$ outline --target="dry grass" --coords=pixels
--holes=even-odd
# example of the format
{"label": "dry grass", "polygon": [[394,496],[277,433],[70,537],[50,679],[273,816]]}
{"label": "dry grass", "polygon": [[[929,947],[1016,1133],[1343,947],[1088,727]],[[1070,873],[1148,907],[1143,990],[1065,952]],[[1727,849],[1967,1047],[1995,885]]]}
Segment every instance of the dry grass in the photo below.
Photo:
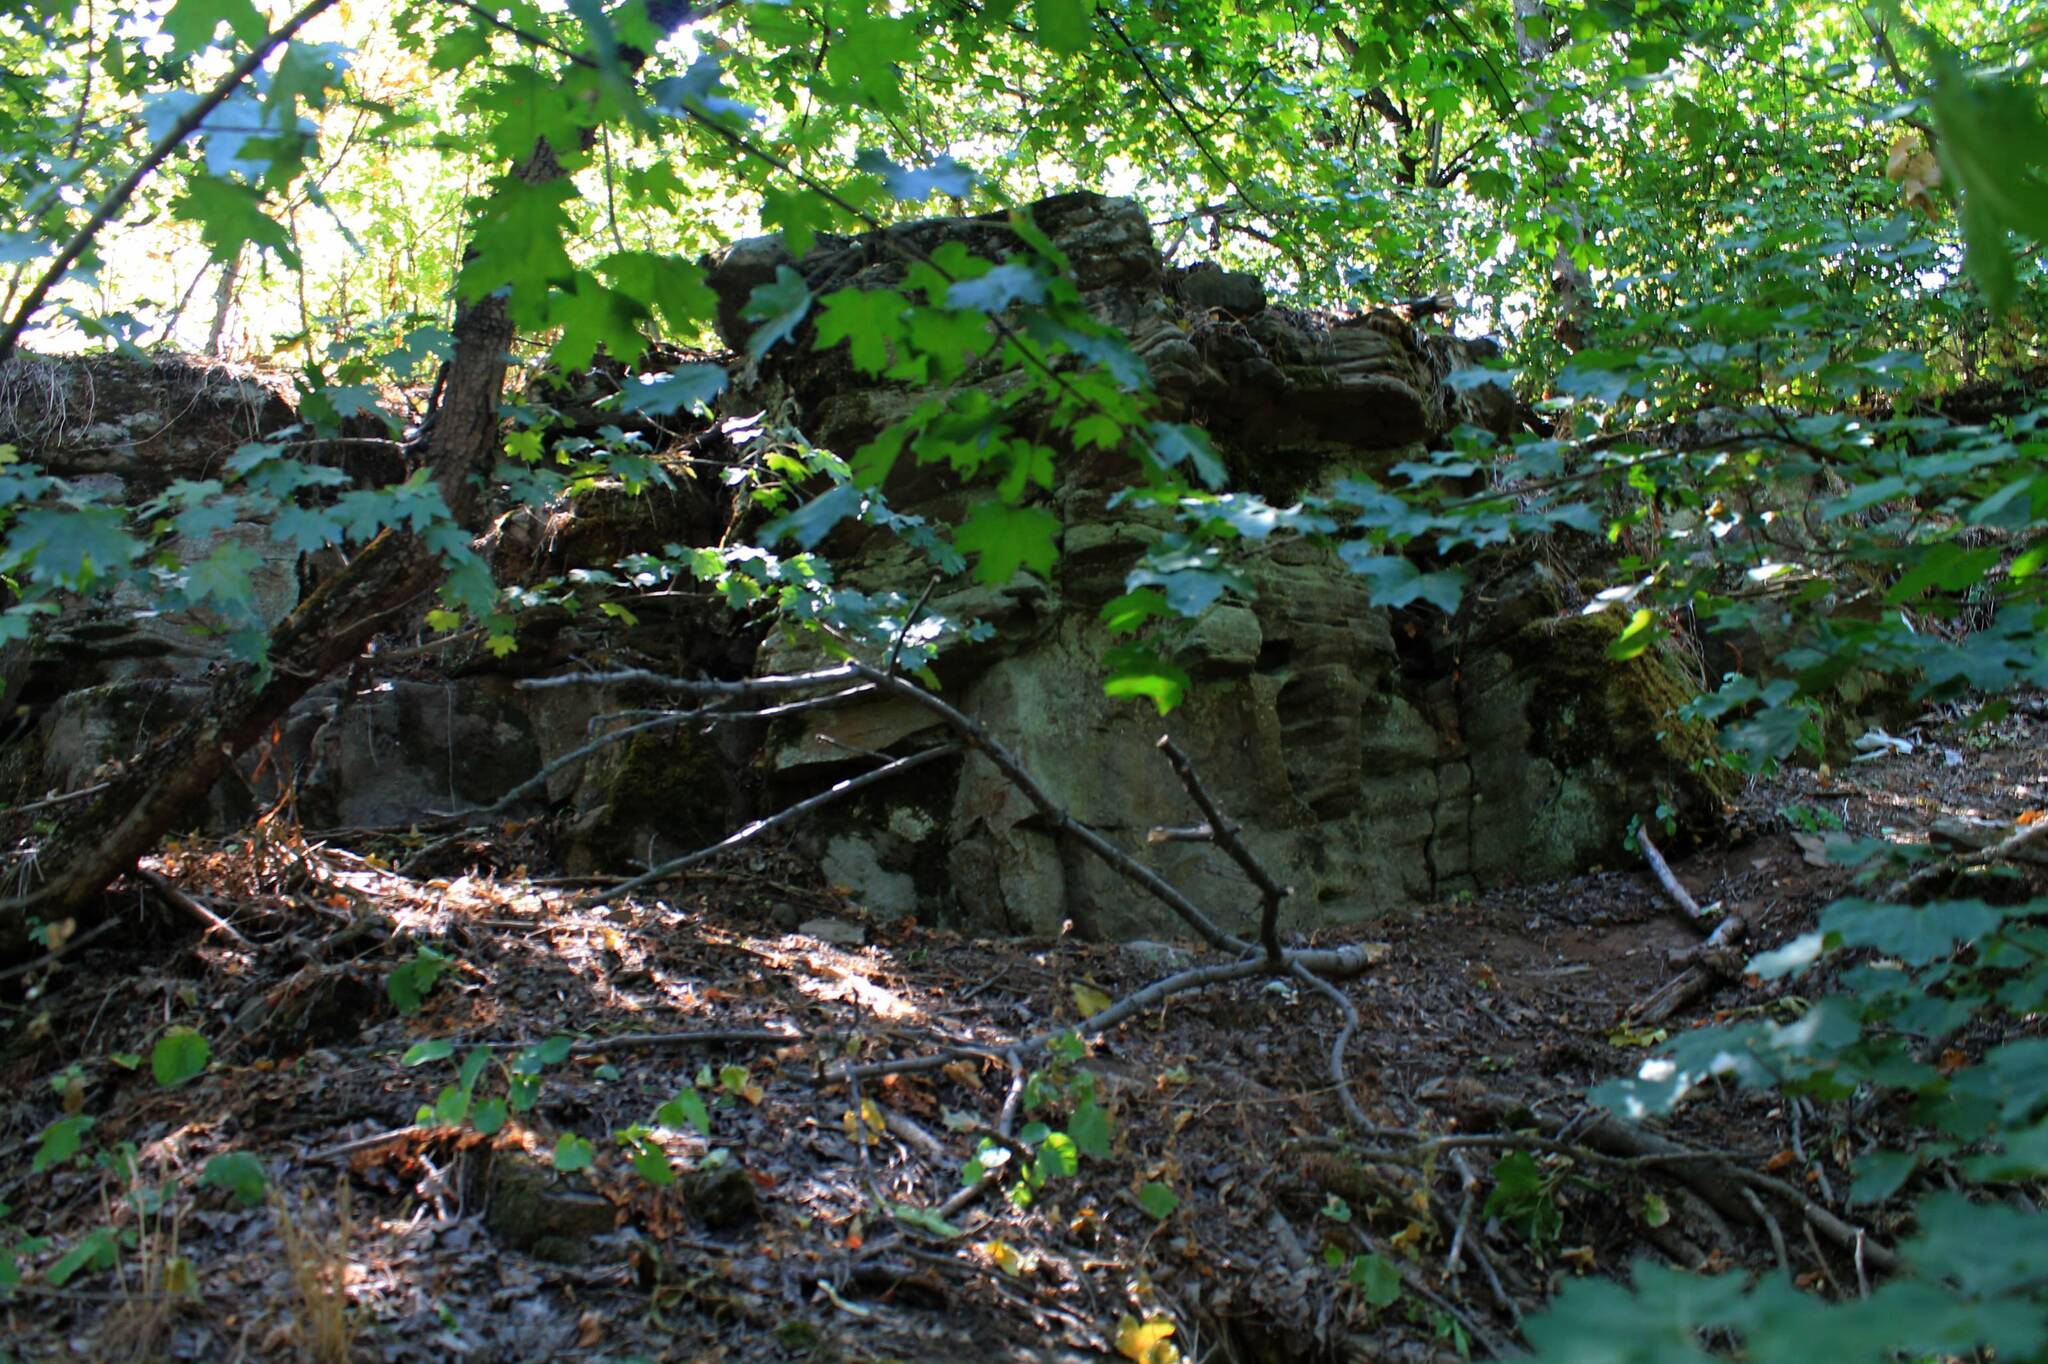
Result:
{"label": "dry grass", "polygon": [[156,1201],[145,1196],[146,1186],[138,1174],[131,1178],[128,1206],[137,1210],[136,1240],[131,1262],[133,1275],[124,1272],[119,1275],[119,1300],[107,1313],[94,1342],[98,1358],[109,1361],[131,1361],[136,1364],[161,1358],[173,1319],[181,1307],[198,1299],[198,1289],[195,1265],[180,1250],[178,1221],[160,1208],[153,1214],[145,1210]]}
{"label": "dry grass", "polygon": [[320,1225],[323,1206],[317,1196],[302,1193],[295,1201],[273,1188],[269,1198],[290,1276],[297,1297],[294,1318],[300,1357],[312,1364],[345,1364],[351,1357],[353,1325],[347,1294],[351,1221],[348,1186],[344,1178],[333,1201],[331,1225]]}

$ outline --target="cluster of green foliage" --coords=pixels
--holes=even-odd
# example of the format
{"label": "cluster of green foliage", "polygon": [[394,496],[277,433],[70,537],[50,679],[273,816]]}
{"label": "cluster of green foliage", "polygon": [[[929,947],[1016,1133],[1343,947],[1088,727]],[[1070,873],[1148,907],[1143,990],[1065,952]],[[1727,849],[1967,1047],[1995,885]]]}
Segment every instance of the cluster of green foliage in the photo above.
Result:
{"label": "cluster of green foliage", "polygon": [[[894,531],[944,571],[1051,573],[1062,529],[1041,498],[1074,452],[1123,451],[1140,471],[1127,492],[1180,518],[1105,613],[1126,643],[1107,660],[1110,690],[1170,709],[1188,685],[1154,646],[1182,620],[1247,587],[1230,565],[1243,544],[1299,534],[1332,542],[1382,605],[1460,608],[1472,551],[1521,536],[1606,537],[1617,571],[1600,604],[1630,614],[1617,656],[1704,631],[1739,641],[1744,667],[1703,681],[1695,713],[1724,723],[1732,762],[1763,767],[1822,744],[1827,707],[1887,683],[1943,699],[2048,683],[2048,408],[2015,402],[1949,418],[1927,395],[2040,369],[2048,284],[2047,28],[2026,4],[1634,3],[1010,0],[895,8],[851,0],[717,6],[687,16],[653,0],[309,5],[290,15],[250,0],[177,0],[134,14],[35,0],[0,16],[0,360],[16,340],[136,351],[176,331],[181,302],[138,283],[151,256],[190,246],[253,300],[292,300],[271,355],[296,369],[301,427],[244,446],[220,472],[129,508],[44,469],[33,430],[0,445],[0,642],[117,588],[207,618],[243,658],[264,659],[248,546],[214,532],[257,521],[293,551],[355,546],[394,528],[420,537],[447,569],[436,627],[479,621],[497,649],[515,648],[518,611],[554,594],[630,613],[632,595],[686,575],[859,649],[897,638],[910,603],[841,589],[815,547],[848,516]],[[899,287],[818,295],[787,267],[748,300],[746,367],[792,345],[844,346],[855,369],[933,394],[862,450],[819,450],[772,420],[747,433],[741,481],[773,518],[756,546],[677,547],[501,593],[428,472],[386,491],[353,490],[297,453],[455,355],[456,307],[501,300],[536,371],[640,360],[654,341],[706,342],[717,310],[697,254],[757,222],[792,247],[926,211],[934,197],[988,211],[1069,187],[1111,187],[1145,202],[1168,248],[1259,271],[1295,303],[1344,307],[1442,291],[1503,336],[1557,434],[1504,440],[1461,430],[1450,448],[1283,508],[1233,488],[1200,427],[1162,420],[1130,346],[1083,307],[1066,258],[1023,212],[1007,259],[907,248]],[[1929,1048],[2044,1007],[2041,912],[2040,907],[1838,905],[1806,951],[1855,954],[1840,991],[1790,1022],[1691,1034],[1610,1100],[1648,1114],[1719,1074],[1814,1094],[1901,1093],[1940,1138],[1916,1151],[1859,1157],[1859,1195],[1886,1196],[1941,1174],[1994,1194],[2043,1176],[2044,1078],[2038,1042],[2009,1042],[1931,1067]],[[1645,1270],[1634,1291],[1576,1288],[1531,1335],[1554,1358],[1683,1358],[1732,1330],[1751,1359],[1990,1346],[2022,1358],[2048,1345],[2033,1205],[1944,1191],[1920,1199],[1907,1275],[1856,1305]],[[507,415],[495,496],[540,501],[672,477],[636,435],[565,440],[538,384]],[[1027,1128],[1023,1197],[1109,1135],[1090,1094],[1044,1094],[1066,1125]],[[961,523],[936,527],[888,508],[880,484],[902,460],[945,466],[977,491]],[[477,1098],[490,1059],[467,1058],[432,1110],[436,1120],[499,1123],[549,1063],[546,1045],[506,1066],[506,1096]],[[731,380],[708,359],[642,378],[615,399],[623,416],[703,410]],[[393,1003],[416,1009],[446,964],[424,951],[391,979]],[[1546,1204],[1511,1166],[1498,1210],[1538,1231]],[[719,1080],[656,1116],[692,1124]],[[967,623],[928,623],[912,664]],[[651,1128],[620,1139],[653,1170]]]}

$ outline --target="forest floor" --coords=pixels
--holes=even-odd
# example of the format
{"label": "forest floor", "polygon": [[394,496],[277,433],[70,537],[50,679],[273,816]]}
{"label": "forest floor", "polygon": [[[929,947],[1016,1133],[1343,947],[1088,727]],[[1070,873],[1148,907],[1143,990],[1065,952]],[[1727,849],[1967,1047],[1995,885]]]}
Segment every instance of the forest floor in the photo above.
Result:
{"label": "forest floor", "polygon": [[[1425,905],[1321,941],[1374,943],[1372,967],[1342,986],[1362,1020],[1347,1054],[1357,1101],[1388,1130],[1472,1139],[1413,1161],[1347,1155],[1328,1057],[1340,1017],[1316,992],[1247,980],[1176,995],[1064,1061],[1041,1055],[1022,1121],[1072,1126],[1073,1103],[1093,1093],[1108,1120],[1078,1137],[1078,1167],[1018,1207],[1002,1177],[940,1218],[982,1133],[1050,1139],[1002,1121],[1014,1044],[1194,960],[1178,946],[972,940],[909,923],[874,925],[787,852],[764,846],[624,903],[514,868],[521,831],[493,835],[496,872],[405,876],[406,846],[342,849],[275,826],[165,851],[131,887],[136,909],[50,966],[2,980],[0,1250],[29,1236],[0,1351],[23,1359],[766,1360],[1044,1361],[1142,1357],[1132,1325],[1166,1318],[1182,1357],[1200,1360],[1450,1360],[1512,1345],[1518,1320],[1568,1276],[1619,1272],[1646,1253],[1710,1269],[1786,1270],[1817,1294],[1855,1294],[1901,1229],[1888,1207],[1847,1207],[1853,1154],[1899,1121],[1884,1110],[1712,1088],[1656,1130],[1727,1165],[1770,1175],[1868,1240],[1844,1239],[1794,1202],[1720,1198],[1680,1162],[1602,1154],[1585,1089],[1634,1069],[1665,1032],[1743,1017],[1794,1017],[1814,982],[1730,979],[1658,1029],[1625,1022],[1697,936],[1638,866]],[[1677,865],[1694,897],[1744,913],[1753,949],[1783,943],[1854,882],[1826,853],[1849,835],[1922,843],[1938,817],[2023,821],[2048,806],[2048,711],[2035,700],[1976,730],[1939,715],[1909,733],[1914,751],[1751,785],[1725,843]],[[168,1089],[151,1074],[169,1025],[192,1025],[208,1044],[203,1071]],[[820,1079],[829,1066],[945,1052],[947,1065],[848,1082]],[[589,1168],[564,1176],[550,1167],[564,1133],[591,1141]],[[709,1135],[655,1111],[695,1088]],[[521,1079],[538,1082],[533,1105],[498,1124],[497,1105]],[[479,1041],[492,1048],[465,1101],[457,1067]],[[260,1159],[268,1187],[237,1179],[230,1151]],[[392,1005],[394,971],[423,995],[409,1016]],[[43,1135],[71,1115],[75,1155]],[[438,1101],[459,1125],[417,1119]]]}

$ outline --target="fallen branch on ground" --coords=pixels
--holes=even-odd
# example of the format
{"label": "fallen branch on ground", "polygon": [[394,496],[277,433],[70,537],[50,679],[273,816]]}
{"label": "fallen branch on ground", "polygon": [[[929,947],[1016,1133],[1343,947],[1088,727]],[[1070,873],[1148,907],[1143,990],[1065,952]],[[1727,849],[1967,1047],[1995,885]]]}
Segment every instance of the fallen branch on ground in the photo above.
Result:
{"label": "fallen branch on ground", "polygon": [[[1699,946],[1674,955],[1670,964],[1683,970],[1630,1010],[1627,1017],[1634,1022],[1653,1025],[1664,1022],[1726,981],[1740,978],[1746,959],[1739,947],[1747,932],[1747,921],[1740,913],[1729,912]],[[1637,838],[1647,860],[1667,898],[1683,914],[1688,925],[1696,930],[1706,921],[1706,914],[1676,877],[1644,827],[1638,827]]]}
{"label": "fallen branch on ground", "polygon": [[1997,843],[1979,850],[1929,865],[1894,883],[1884,893],[1882,899],[1903,903],[1958,871],[2002,861],[2012,860],[2028,853],[2036,843],[2048,837],[2048,819],[2041,819],[2020,827],[2018,831]]}
{"label": "fallen branch on ground", "polygon": [[602,892],[587,892],[584,898],[614,898],[655,882],[743,844],[763,834],[866,787],[959,751],[959,745],[945,744],[885,763],[863,774],[843,780],[817,794],[771,815],[747,824],[720,842],[661,864]]}

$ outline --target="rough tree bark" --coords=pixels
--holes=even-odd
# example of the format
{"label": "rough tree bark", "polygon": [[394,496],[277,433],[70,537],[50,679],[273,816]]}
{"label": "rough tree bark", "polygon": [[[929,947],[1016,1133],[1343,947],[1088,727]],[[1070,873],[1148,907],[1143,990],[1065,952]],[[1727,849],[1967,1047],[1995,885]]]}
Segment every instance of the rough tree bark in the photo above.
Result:
{"label": "rough tree bark", "polygon": [[[35,888],[0,904],[0,961],[17,960],[33,949],[31,917],[50,924],[69,918],[82,927],[98,916],[102,891],[197,809],[242,751],[261,739],[295,702],[331,673],[356,658],[368,642],[433,589],[443,574],[436,556],[413,535],[386,530],[361,549],[340,572],[309,596],[274,630],[270,645],[270,677],[258,686],[255,672],[244,664],[227,667],[213,680],[204,709],[154,740],[90,802],[82,802],[39,848],[30,873]],[[427,464],[456,522],[474,531],[499,443],[499,404],[515,334],[504,298],[495,293],[458,307],[446,381],[429,436]],[[547,183],[566,174],[555,149],[542,139],[515,173],[529,184]],[[671,32],[694,17],[694,7],[682,0],[650,0],[646,10],[659,31]],[[635,73],[648,54],[622,47],[619,58]]]}

